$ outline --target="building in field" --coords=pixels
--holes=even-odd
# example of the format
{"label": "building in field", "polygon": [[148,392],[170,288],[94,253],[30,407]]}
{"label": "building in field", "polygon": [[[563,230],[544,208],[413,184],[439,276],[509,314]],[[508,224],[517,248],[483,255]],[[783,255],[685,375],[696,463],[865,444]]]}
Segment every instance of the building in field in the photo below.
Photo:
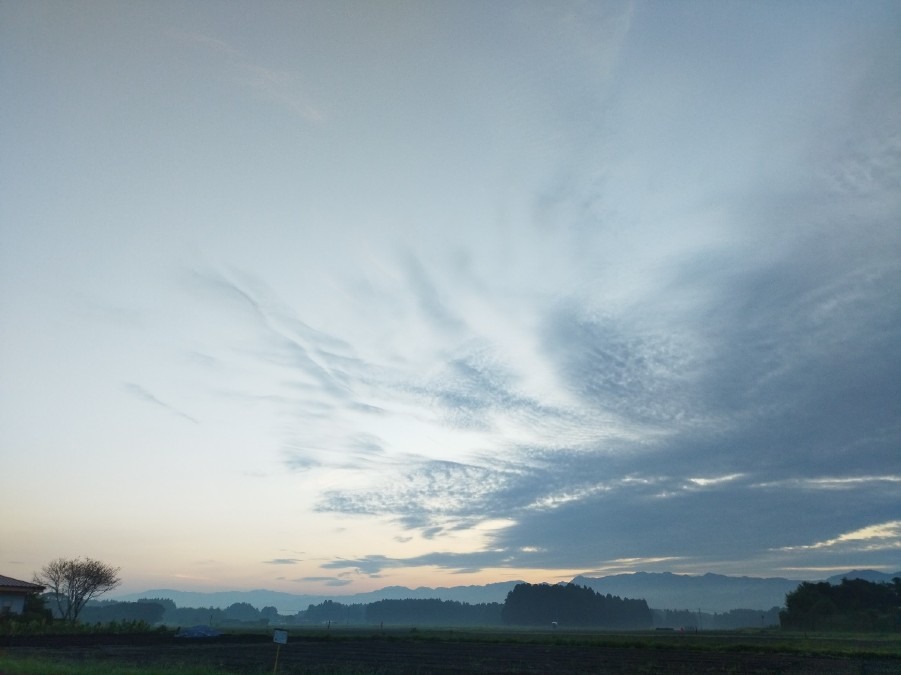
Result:
{"label": "building in field", "polygon": [[23,613],[26,597],[33,594],[37,594],[43,592],[45,588],[44,586],[0,575],[0,616],[12,614],[18,615]]}

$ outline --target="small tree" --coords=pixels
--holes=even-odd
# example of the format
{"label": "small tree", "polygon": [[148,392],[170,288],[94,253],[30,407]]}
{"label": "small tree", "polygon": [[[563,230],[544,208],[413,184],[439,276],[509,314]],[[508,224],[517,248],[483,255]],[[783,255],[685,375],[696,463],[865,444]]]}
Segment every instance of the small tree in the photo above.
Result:
{"label": "small tree", "polygon": [[40,572],[34,575],[35,583],[39,583],[47,587],[54,597],[60,614],[63,619],[74,623],[88,601],[117,587],[121,581],[118,575],[119,569],[105,563],[88,558],[71,559],[59,558],[44,566]]}

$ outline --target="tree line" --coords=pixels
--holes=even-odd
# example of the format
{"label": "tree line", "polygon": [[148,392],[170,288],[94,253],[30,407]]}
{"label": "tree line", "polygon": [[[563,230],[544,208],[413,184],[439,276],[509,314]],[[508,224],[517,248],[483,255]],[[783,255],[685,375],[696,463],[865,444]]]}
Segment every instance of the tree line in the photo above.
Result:
{"label": "tree line", "polygon": [[265,626],[271,624],[291,623],[292,616],[281,616],[273,605],[259,609],[246,602],[234,603],[225,608],[205,607],[207,608],[177,607],[175,602],[167,598],[143,598],[134,602],[102,601],[93,601],[82,610],[80,620],[84,623],[103,623],[140,620],[152,625],[161,624],[176,626],[210,625],[223,626]]}
{"label": "tree line", "polygon": [[[786,596],[786,608],[763,611],[737,609],[720,615],[687,610],[650,610],[645,601],[600,594],[587,587],[574,585],[520,584],[508,593],[504,603],[471,604],[435,599],[382,600],[367,604],[345,604],[328,600],[293,614],[281,615],[273,605],[259,609],[245,602],[234,603],[225,608],[178,607],[172,600],[164,598],[146,598],[133,602],[88,600],[80,609],[78,619],[85,624],[132,621],[179,626],[206,624],[219,626],[312,625],[335,624],[470,626],[512,625],[543,626],[585,626],[618,629],[662,627],[709,630],[780,624],[782,628],[794,630],[901,631],[901,579],[896,578],[892,584],[845,579],[839,584],[804,582]],[[45,597],[57,618],[66,618],[66,604],[58,605],[56,595],[48,593]],[[31,600],[26,610],[34,617],[40,617],[44,605]]]}
{"label": "tree line", "polygon": [[145,598],[135,602],[91,601],[82,609],[80,620],[85,623],[105,623],[113,621],[141,620],[151,624],[178,626],[205,624],[218,626],[281,625],[321,625],[325,624],[364,625],[483,626],[502,625],[579,626],[620,629],[650,628],[654,620],[645,600],[631,600],[598,593],[584,586],[567,585],[529,584],[519,584],[509,593],[503,603],[484,603],[474,604],[438,599],[410,599],[382,600],[366,604],[345,604],[328,600],[291,615],[281,615],[275,607],[264,607],[261,611],[246,602],[234,603],[225,608],[181,608],[168,598]]}
{"label": "tree line", "polygon": [[218,626],[315,625],[331,624],[340,625],[413,625],[460,626],[499,625],[502,605],[498,603],[471,604],[433,599],[383,600],[367,604],[344,604],[328,600],[293,614],[281,615],[275,607],[265,607],[261,610],[245,602],[234,603],[224,608],[208,607],[204,608],[178,607],[172,600],[164,598],[144,598],[134,602],[91,601],[81,611],[79,621],[90,624],[141,620],[149,624],[163,624],[171,626],[211,625]]}
{"label": "tree line", "polygon": [[813,583],[805,582],[786,596],[786,607],[780,614],[780,623],[783,628],[799,630],[886,631],[896,632],[901,630],[901,578],[895,577],[892,584],[871,582],[861,579],[843,579],[840,585],[833,585],[826,582]]}
{"label": "tree line", "polygon": [[515,586],[508,594],[501,613],[503,623],[511,625],[538,626],[544,625],[585,626],[614,629],[646,629],[652,626],[652,615],[646,601],[642,599],[625,599],[608,594],[604,595],[588,587],[572,584],[558,585],[522,583]]}
{"label": "tree line", "polygon": [[570,584],[562,585],[534,584],[521,583],[509,592],[504,603],[490,603],[472,604],[434,599],[383,600],[368,604],[344,605],[330,600],[310,607],[304,612],[304,621],[311,623],[344,623],[348,624],[478,626],[504,625],[547,626],[557,625],[619,629],[651,628],[652,615],[645,600],[634,600],[601,594],[587,587]]}

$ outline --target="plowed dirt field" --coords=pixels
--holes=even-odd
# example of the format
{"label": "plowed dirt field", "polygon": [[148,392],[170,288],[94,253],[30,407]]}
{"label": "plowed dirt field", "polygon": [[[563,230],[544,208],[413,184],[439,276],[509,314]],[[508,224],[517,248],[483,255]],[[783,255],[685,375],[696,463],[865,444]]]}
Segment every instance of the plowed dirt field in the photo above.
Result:
{"label": "plowed dirt field", "polygon": [[[680,645],[676,642],[648,639],[645,644],[568,644],[561,641],[533,642],[495,637],[489,641],[435,637],[374,636],[330,638],[294,638],[279,650],[278,673],[378,673],[382,674],[521,673],[735,673],[884,674],[901,672],[901,655],[874,655],[834,656],[761,650],[724,643]],[[185,640],[164,636],[71,636],[27,638],[9,642],[3,650],[10,655],[34,656],[95,665],[101,674],[109,665],[152,665],[163,667],[182,665],[203,665],[224,673],[272,673],[277,649],[270,636],[254,635]]]}

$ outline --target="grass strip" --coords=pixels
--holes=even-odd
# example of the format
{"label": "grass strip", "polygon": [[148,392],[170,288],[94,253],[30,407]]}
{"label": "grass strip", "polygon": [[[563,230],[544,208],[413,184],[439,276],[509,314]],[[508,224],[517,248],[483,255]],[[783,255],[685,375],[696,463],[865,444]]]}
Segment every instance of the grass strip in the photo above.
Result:
{"label": "grass strip", "polygon": [[5,675],[167,675],[223,675],[226,671],[205,666],[169,664],[165,666],[136,666],[111,663],[81,662],[65,659],[56,659],[29,656],[23,657],[0,655],[0,674]]}

